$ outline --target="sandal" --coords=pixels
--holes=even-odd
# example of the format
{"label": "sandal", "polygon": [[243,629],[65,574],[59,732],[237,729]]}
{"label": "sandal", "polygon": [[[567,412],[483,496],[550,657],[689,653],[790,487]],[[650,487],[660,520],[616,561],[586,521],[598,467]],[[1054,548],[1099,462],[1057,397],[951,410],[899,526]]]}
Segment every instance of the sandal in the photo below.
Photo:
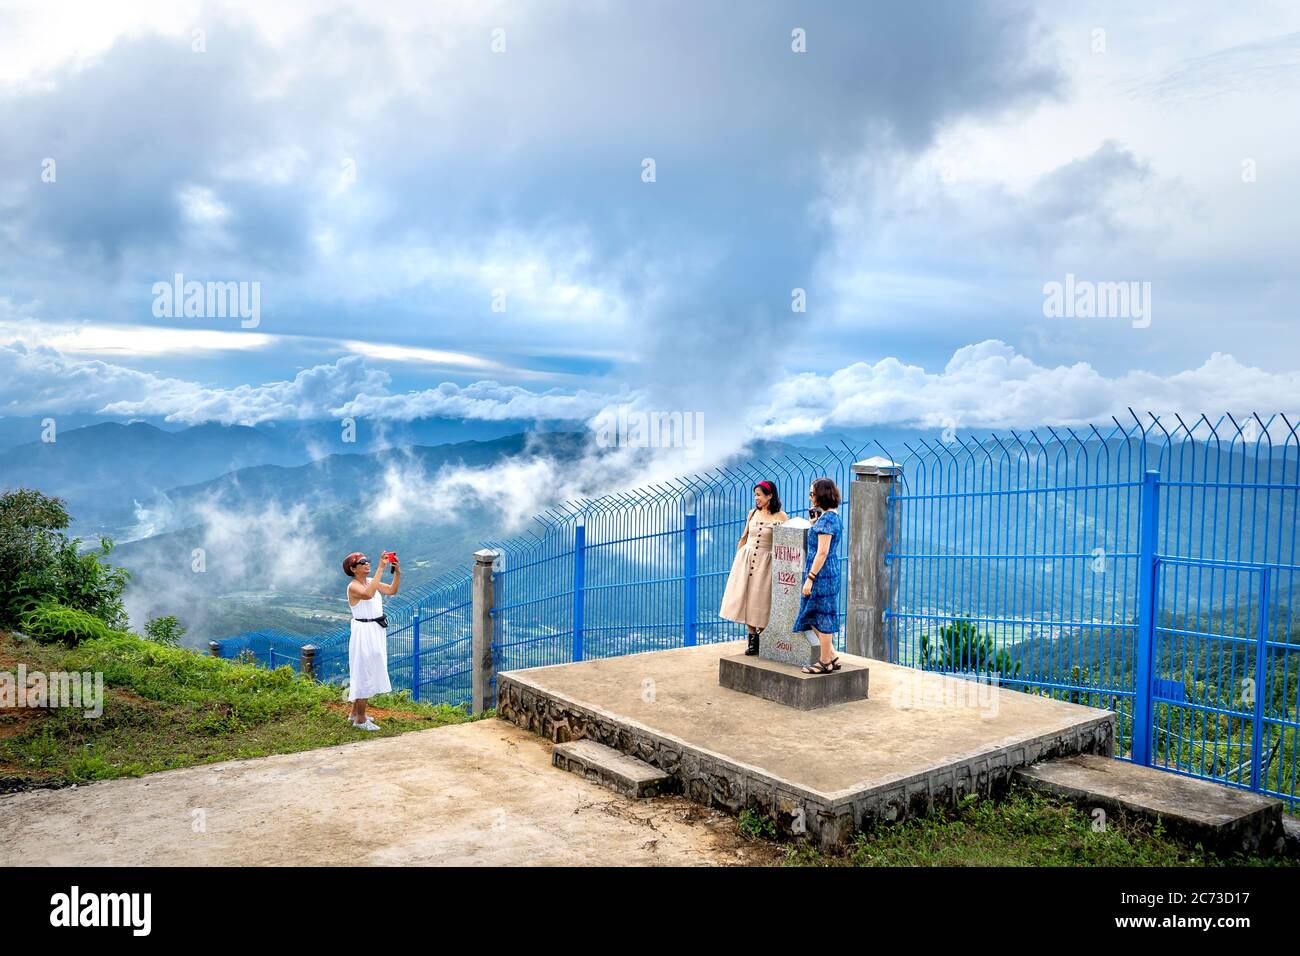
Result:
{"label": "sandal", "polygon": [[835,662],[823,662],[819,660],[812,665],[801,667],[802,673],[809,674],[816,674],[816,675],[832,673],[835,669]]}

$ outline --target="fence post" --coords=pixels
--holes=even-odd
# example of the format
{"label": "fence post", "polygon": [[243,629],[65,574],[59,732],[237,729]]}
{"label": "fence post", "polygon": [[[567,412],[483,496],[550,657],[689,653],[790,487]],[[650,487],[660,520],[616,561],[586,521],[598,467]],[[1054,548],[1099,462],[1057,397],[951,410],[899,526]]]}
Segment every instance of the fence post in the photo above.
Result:
{"label": "fence post", "polygon": [[584,588],[585,568],[585,523],[580,515],[574,529],[574,556],[573,589],[574,602],[572,615],[573,621],[573,644],[572,661],[577,662],[583,660],[583,635],[585,600]]}
{"label": "fence post", "polygon": [[1158,540],[1159,471],[1147,470],[1141,488],[1138,571],[1139,577],[1139,594],[1134,711],[1132,721],[1131,759],[1133,763],[1150,766],[1152,757],[1151,749],[1154,727],[1152,692],[1155,647],[1156,613],[1155,607],[1158,567],[1156,552]]}
{"label": "fence post", "polygon": [[695,646],[697,642],[697,518],[695,512],[689,512],[684,515],[684,550],[683,601],[684,625],[684,646]]}
{"label": "fence post", "polygon": [[[846,653],[894,662],[897,655],[889,645],[884,625],[886,611],[894,605],[891,581],[886,566],[886,555],[895,543],[888,503],[902,469],[899,464],[881,456],[854,463],[851,468],[853,476],[849,497],[849,533],[845,644]],[[898,526],[899,515],[894,514],[892,524]]]}
{"label": "fence post", "polygon": [[1265,689],[1270,589],[1269,567],[1264,567],[1261,572],[1261,578],[1257,630],[1257,654],[1254,679],[1254,707],[1252,736],[1251,789],[1256,791],[1260,789],[1264,744],[1265,699],[1268,695]]}
{"label": "fence post", "polygon": [[208,646],[210,656],[219,658],[221,655],[221,646],[220,642],[211,639]]}
{"label": "fence post", "polygon": [[471,710],[475,713],[481,712],[495,705],[495,701],[490,699],[494,666],[492,644],[493,633],[492,610],[494,603],[492,571],[496,553],[488,548],[475,552],[472,586],[472,649],[471,674],[472,686]]}
{"label": "fence post", "polygon": [[412,622],[412,700],[418,702],[420,698],[420,611],[417,605]]}
{"label": "fence post", "polygon": [[310,644],[304,644],[300,650],[300,675],[314,681],[315,677],[315,662],[318,649],[316,645]]}

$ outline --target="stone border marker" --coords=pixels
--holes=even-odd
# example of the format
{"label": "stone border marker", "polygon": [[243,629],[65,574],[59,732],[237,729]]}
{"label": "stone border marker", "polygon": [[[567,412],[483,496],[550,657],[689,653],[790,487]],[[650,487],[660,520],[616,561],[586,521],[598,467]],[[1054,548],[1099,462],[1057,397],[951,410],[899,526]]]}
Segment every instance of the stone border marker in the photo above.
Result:
{"label": "stone border marker", "polygon": [[811,632],[795,633],[791,629],[798,612],[804,575],[805,545],[805,531],[811,524],[804,518],[795,518],[774,528],[772,534],[772,574],[771,609],[768,626],[760,636],[758,657],[800,667],[811,664],[820,657],[819,646]]}

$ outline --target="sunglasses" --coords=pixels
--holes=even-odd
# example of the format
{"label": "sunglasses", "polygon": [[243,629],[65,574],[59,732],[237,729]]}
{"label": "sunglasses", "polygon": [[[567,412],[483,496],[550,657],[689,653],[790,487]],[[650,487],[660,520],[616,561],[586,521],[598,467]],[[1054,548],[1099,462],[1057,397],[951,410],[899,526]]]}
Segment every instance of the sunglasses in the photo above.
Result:
{"label": "sunglasses", "polygon": [[354,562],[354,566],[358,566],[364,564],[370,564],[369,559],[367,558],[362,558]]}

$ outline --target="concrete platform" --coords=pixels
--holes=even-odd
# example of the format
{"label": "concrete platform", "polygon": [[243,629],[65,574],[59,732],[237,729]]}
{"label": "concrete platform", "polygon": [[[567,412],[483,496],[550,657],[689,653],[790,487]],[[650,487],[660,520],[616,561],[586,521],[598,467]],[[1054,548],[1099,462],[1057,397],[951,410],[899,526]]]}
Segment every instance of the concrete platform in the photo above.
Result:
{"label": "concrete platform", "polygon": [[1034,789],[1073,801],[1085,807],[1100,807],[1111,815],[1136,817],[1154,822],[1158,816],[1170,834],[1189,842],[1201,842],[1206,848],[1222,854],[1237,852],[1272,854],[1284,851],[1283,804],[1278,799],[1210,781],[1191,778],[1155,768],[1091,755],[1079,755],[1017,770],[1017,776]]}
{"label": "concrete platform", "polygon": [[804,674],[799,667],[787,663],[740,654],[719,659],[719,682],[721,686],[801,710],[812,710],[852,701],[863,700],[868,697],[869,669],[859,664],[841,661],[840,669],[830,674]]}
{"label": "concrete platform", "polygon": [[771,818],[785,835],[806,834],[824,848],[842,847],[855,829],[875,820],[897,820],[922,813],[972,792],[995,793],[1008,787],[1012,770],[1038,760],[1080,753],[1113,754],[1116,714],[844,654],[841,660],[871,669],[872,698],[804,712],[718,685],[719,659],[743,652],[742,641],[499,673],[497,715],[554,742],[589,738],[671,773],[686,796],[699,803],[737,813],[747,808]]}

